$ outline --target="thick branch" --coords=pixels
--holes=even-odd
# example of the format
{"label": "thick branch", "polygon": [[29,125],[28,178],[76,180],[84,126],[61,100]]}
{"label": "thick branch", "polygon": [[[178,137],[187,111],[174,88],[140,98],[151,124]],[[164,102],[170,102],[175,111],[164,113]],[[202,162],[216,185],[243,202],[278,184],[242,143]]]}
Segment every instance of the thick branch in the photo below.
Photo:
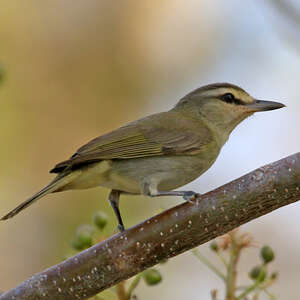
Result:
{"label": "thick branch", "polygon": [[166,258],[172,257],[208,241],[260,216],[264,215],[280,207],[299,200],[300,196],[300,152],[286,158],[260,168],[196,199],[194,205],[187,202],[172,208],[140,224],[110,238],[61,263],[33,276],[15,288],[0,296],[0,300],[30,300],[49,299],[64,300],[85,299],[113,285],[134,275]]}

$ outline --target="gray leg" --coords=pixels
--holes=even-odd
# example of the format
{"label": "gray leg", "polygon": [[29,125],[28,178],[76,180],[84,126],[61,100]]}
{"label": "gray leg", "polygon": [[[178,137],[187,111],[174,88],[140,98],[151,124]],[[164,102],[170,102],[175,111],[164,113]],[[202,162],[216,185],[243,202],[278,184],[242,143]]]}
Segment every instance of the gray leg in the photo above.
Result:
{"label": "gray leg", "polygon": [[192,202],[198,194],[192,191],[158,191],[156,188],[156,186],[154,186],[148,183],[144,183],[142,190],[145,195],[153,197],[164,196],[180,196],[184,198],[184,200],[189,201],[187,202]]}
{"label": "gray leg", "polygon": [[110,194],[109,195],[109,200],[112,207],[117,218],[118,222],[118,228],[120,232],[124,231],[125,230],[124,226],[120,212],[119,207],[119,202],[120,194],[121,192],[117,190],[111,190]]}
{"label": "gray leg", "polygon": [[184,200],[188,201],[189,202],[193,202],[191,201],[195,199],[195,197],[199,195],[198,193],[191,191],[156,191],[158,192],[154,195],[149,195],[152,196],[182,196]]}

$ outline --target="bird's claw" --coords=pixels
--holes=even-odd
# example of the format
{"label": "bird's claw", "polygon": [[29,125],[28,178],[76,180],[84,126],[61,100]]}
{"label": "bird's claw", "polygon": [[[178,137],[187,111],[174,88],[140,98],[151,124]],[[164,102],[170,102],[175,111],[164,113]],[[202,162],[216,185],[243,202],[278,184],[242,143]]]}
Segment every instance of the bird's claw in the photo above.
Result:
{"label": "bird's claw", "polygon": [[201,194],[196,193],[192,191],[188,191],[184,193],[183,198],[185,200],[191,203],[194,203],[194,200]]}
{"label": "bird's claw", "polygon": [[124,225],[120,224],[119,223],[117,227],[120,232],[123,232],[125,229]]}

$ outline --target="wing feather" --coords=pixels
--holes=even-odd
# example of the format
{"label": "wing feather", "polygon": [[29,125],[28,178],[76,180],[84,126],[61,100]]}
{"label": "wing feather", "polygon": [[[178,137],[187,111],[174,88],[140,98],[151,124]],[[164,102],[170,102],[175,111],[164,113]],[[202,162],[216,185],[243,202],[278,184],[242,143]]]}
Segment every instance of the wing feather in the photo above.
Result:
{"label": "wing feather", "polygon": [[136,121],[109,133],[96,138],[92,140],[77,150],[77,151],[71,158],[56,165],[50,172],[57,173],[69,167],[73,169],[98,161],[104,160],[127,159],[166,155],[181,155],[194,154],[211,141],[212,137],[210,130],[198,121],[197,122],[180,118],[176,115],[171,117],[165,118],[165,112]]}

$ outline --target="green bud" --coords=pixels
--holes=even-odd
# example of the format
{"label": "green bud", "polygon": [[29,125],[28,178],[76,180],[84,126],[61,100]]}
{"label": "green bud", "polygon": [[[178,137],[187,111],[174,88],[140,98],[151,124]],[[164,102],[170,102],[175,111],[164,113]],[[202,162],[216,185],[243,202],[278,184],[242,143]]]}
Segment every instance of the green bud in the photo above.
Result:
{"label": "green bud", "polygon": [[210,249],[215,252],[219,251],[218,250],[218,246],[216,242],[214,240],[210,245]]}
{"label": "green bud", "polygon": [[94,214],[93,219],[94,223],[100,230],[105,229],[103,228],[107,225],[108,221],[108,217],[107,214],[102,211],[98,211]]}
{"label": "green bud", "polygon": [[260,282],[264,281],[266,277],[266,271],[264,267],[262,266],[258,266],[254,267],[251,271],[250,270],[249,277],[254,280],[258,280]]}
{"label": "green bud", "polygon": [[92,246],[93,242],[93,238],[92,240],[94,229],[92,226],[88,225],[81,225],[77,230],[75,236],[75,238],[72,243],[72,247],[77,250],[82,250]]}
{"label": "green bud", "polygon": [[272,273],[270,278],[273,280],[277,279],[278,275],[278,272],[274,272]]}
{"label": "green bud", "polygon": [[159,271],[155,269],[149,269],[143,272],[143,277],[146,283],[146,284],[151,285],[155,285],[161,282],[162,278],[162,277]]}
{"label": "green bud", "polygon": [[262,247],[260,253],[263,260],[266,264],[274,260],[274,252],[271,247],[267,246],[263,246],[265,247]]}

